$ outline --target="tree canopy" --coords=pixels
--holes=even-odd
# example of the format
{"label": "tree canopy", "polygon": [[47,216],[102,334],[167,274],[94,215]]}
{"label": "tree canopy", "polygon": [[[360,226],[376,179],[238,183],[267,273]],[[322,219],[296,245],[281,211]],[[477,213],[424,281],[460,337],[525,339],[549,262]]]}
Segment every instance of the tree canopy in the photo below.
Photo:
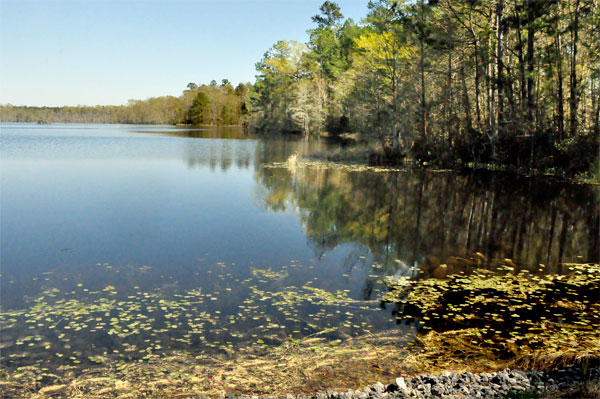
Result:
{"label": "tree canopy", "polygon": [[316,26],[308,30],[309,40],[305,45],[294,42],[278,42],[257,65],[258,74],[253,97],[253,125],[260,129],[297,131],[309,134],[325,131],[332,135],[347,131],[359,133],[363,140],[377,143],[388,161],[407,156],[423,161],[451,164],[470,162],[493,163],[540,169],[559,168],[569,171],[583,171],[592,166],[597,169],[600,104],[600,11],[597,0],[527,0],[512,2],[501,0],[458,1],[448,0],[373,0],[368,3],[369,12],[359,25],[344,19],[341,8],[333,1],[325,1],[312,19]]}

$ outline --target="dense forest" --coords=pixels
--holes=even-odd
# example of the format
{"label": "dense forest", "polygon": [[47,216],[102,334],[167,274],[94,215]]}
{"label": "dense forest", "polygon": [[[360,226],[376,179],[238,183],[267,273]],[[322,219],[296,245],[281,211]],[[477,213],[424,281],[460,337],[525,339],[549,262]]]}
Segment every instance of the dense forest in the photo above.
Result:
{"label": "dense forest", "polygon": [[418,0],[412,1],[381,0],[368,2],[369,12],[360,25],[344,17],[337,3],[326,1],[315,16],[308,43],[278,41],[257,65],[258,76],[254,88],[254,123],[259,129],[299,131],[309,134],[326,131],[332,134],[349,131],[359,132],[364,139],[380,144],[379,162],[391,161],[407,156],[423,161],[451,164],[458,162],[480,162],[546,169],[557,168],[571,172],[587,170],[597,160],[600,106],[600,60],[599,56],[600,14],[597,0]]}
{"label": "dense forest", "polygon": [[190,83],[180,97],[169,96],[130,101],[124,106],[32,107],[0,105],[0,121],[203,124],[208,125],[250,125],[257,131],[302,133],[308,136],[335,135],[351,132],[377,149],[369,159],[374,163],[394,163],[408,157],[419,161],[453,166],[470,162],[512,166],[530,169],[598,174],[598,139],[600,132],[600,10],[597,0],[374,0],[368,2],[369,14],[359,23],[345,18],[336,2],[326,0],[312,19],[308,42],[277,41],[256,65],[256,82],[233,87],[228,80],[202,85]]}
{"label": "dense forest", "polygon": [[34,107],[5,105],[0,107],[0,120],[4,121],[49,123],[58,122],[89,123],[161,124],[196,124],[220,126],[227,125],[238,125],[243,123],[248,112],[247,102],[250,85],[240,84],[234,88],[228,79],[223,79],[220,85],[214,80],[207,85],[200,85],[190,82],[180,97],[168,96],[157,97],[144,100],[129,100],[126,105],[118,106],[76,106],[54,107]]}

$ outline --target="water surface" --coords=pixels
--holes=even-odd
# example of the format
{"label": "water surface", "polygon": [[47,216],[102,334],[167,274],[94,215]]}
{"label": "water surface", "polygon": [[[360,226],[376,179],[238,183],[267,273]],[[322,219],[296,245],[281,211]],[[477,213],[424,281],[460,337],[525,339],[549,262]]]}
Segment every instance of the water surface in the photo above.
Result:
{"label": "water surface", "polygon": [[410,340],[415,330],[411,323],[399,324],[379,302],[385,276],[442,277],[450,273],[467,272],[474,266],[468,262],[447,262],[453,257],[468,259],[477,251],[489,258],[511,258],[522,267],[538,271],[541,262],[548,272],[561,272],[563,262],[598,261],[598,191],[592,187],[499,175],[409,171],[389,173],[338,168],[267,167],[275,162],[283,162],[294,152],[308,154],[328,148],[325,142],[307,143],[298,139],[263,139],[233,128],[198,129],[164,126],[54,124],[48,125],[2,123],[0,132],[2,165],[1,250],[2,366],[9,367],[56,364],[87,365],[107,356],[137,359],[170,350],[204,351],[208,349],[231,351],[239,344],[278,345],[283,341],[318,334],[332,340],[393,329],[401,340]]}

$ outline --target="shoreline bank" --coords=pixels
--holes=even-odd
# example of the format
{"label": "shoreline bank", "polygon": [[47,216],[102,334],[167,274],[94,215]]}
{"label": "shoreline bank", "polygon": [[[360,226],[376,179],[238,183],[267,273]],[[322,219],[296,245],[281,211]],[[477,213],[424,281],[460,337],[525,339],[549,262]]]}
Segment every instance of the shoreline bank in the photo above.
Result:
{"label": "shoreline bank", "polygon": [[142,399],[147,398],[164,399],[169,398],[192,399],[224,398],[229,399],[363,399],[414,399],[437,398],[449,399],[470,398],[526,398],[535,399],[580,398],[600,398],[600,369],[598,359],[595,359],[594,365],[565,367],[551,370],[539,370],[524,371],[508,368],[495,372],[483,372],[479,373],[446,371],[434,374],[420,374],[410,377],[375,378],[377,382],[352,388],[343,388],[341,383],[337,388],[308,390],[301,392],[294,390],[282,390],[267,392],[257,390],[253,392],[225,388],[224,382],[214,381],[214,385],[224,384],[221,390],[214,389],[210,392],[179,387],[176,380],[162,381],[163,389],[150,389],[157,380],[138,381],[102,376],[90,373],[86,379],[76,378],[69,381],[60,381],[35,389],[11,389],[4,380],[1,385],[0,397],[7,398],[27,397],[33,399],[67,398],[71,399],[82,398],[91,399],[109,397],[125,399]]}

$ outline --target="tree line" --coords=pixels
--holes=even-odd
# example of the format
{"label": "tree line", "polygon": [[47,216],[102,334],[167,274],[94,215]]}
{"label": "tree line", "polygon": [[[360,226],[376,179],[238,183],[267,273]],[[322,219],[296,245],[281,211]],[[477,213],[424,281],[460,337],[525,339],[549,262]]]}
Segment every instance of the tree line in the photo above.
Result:
{"label": "tree line", "polygon": [[88,123],[158,124],[189,124],[221,126],[242,124],[248,116],[249,84],[240,84],[234,88],[228,79],[223,79],[219,85],[215,80],[207,84],[188,83],[187,88],[179,97],[171,96],[152,97],[146,100],[129,100],[126,105],[118,106],[111,105],[103,106],[32,107],[26,106],[0,105],[0,121],[53,123],[57,122]]}
{"label": "tree line", "polygon": [[423,161],[451,164],[458,162],[481,162],[540,168],[560,168],[570,171],[585,171],[598,157],[600,102],[600,13],[597,0],[373,0],[368,3],[369,12],[360,24],[344,18],[340,7],[332,1],[325,1],[313,19],[309,42],[278,41],[257,65],[258,76],[253,89],[253,123],[258,129],[294,131],[310,135],[325,131],[331,134],[351,131],[360,133],[363,139],[379,144],[380,152],[378,162],[392,161],[407,156]]}

